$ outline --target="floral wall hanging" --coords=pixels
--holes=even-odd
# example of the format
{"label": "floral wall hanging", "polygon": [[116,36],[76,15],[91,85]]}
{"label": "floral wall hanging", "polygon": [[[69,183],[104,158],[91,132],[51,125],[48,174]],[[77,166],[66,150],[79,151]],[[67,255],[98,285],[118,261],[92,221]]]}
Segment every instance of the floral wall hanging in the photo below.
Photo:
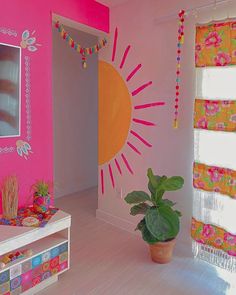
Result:
{"label": "floral wall hanging", "polygon": [[[226,137],[234,142],[236,126],[236,103],[235,99],[236,93],[230,82],[227,84],[224,77],[225,74],[227,79],[233,75],[232,66],[236,65],[236,22],[232,21],[223,22],[219,22],[196,26],[195,60],[197,71],[197,90],[195,102],[194,115],[195,151],[195,161],[193,167],[193,185],[194,189],[193,204],[193,213],[191,234],[193,239],[193,251],[196,256],[209,262],[232,272],[236,272],[236,237],[235,235],[236,229],[230,220],[233,220],[235,213],[234,209],[236,205],[235,201],[236,193],[236,166],[231,157],[235,157],[233,147],[229,147],[224,139]],[[218,98],[211,96],[214,83],[219,84],[222,89],[222,93],[217,93]],[[217,146],[213,143],[216,138],[219,139]],[[229,93],[226,100],[223,93]],[[225,161],[226,153],[229,160]],[[209,67],[210,67],[212,75],[209,74]],[[224,67],[230,65],[232,67]],[[211,80],[213,84],[209,83]]]}

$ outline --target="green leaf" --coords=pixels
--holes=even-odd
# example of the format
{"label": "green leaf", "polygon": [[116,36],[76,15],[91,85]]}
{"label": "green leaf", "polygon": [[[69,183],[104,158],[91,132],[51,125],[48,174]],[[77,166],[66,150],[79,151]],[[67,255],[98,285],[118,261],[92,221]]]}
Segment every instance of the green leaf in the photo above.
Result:
{"label": "green leaf", "polygon": [[184,179],[182,177],[178,176],[174,176],[174,177],[169,178],[165,180],[162,184],[162,188],[167,191],[173,191],[178,190],[182,188],[184,183]]}
{"label": "green leaf", "polygon": [[[155,189],[150,181],[148,183],[148,188],[151,193],[154,194],[156,190],[156,187]],[[161,178],[160,176],[156,175],[155,176],[157,181],[159,182]]]}
{"label": "green leaf", "polygon": [[149,181],[149,187],[152,189],[150,190],[152,193],[158,188],[159,184],[159,181],[161,177],[159,176],[155,176],[153,173],[153,172],[151,168],[148,168],[147,174]]}
{"label": "green leaf", "polygon": [[157,239],[161,241],[165,241],[176,237],[179,231],[179,217],[176,212],[169,207],[167,206],[163,206],[159,208],[152,208],[148,210],[145,216],[145,219],[147,228],[153,236]]}
{"label": "green leaf", "polygon": [[161,199],[165,192],[164,190],[156,190],[155,194],[152,195],[152,200],[154,205],[157,206],[158,206],[158,205],[161,200]]}
{"label": "green leaf", "polygon": [[182,216],[182,213],[180,211],[176,210],[175,209],[175,213],[180,217]]}
{"label": "green leaf", "polygon": [[134,216],[140,214],[145,214],[146,212],[150,207],[148,204],[144,203],[140,203],[140,204],[133,206],[130,210],[130,214]]}
{"label": "green leaf", "polygon": [[158,242],[159,240],[153,236],[147,228],[147,226],[145,225],[142,230],[142,232],[141,230],[143,240],[147,242],[149,244],[154,244]]}
{"label": "green leaf", "polygon": [[167,199],[162,199],[164,200],[161,200],[159,204],[162,205],[172,207],[177,204],[173,202],[172,201]]}
{"label": "green leaf", "polygon": [[136,232],[136,230],[140,230],[140,232],[145,224],[145,219],[143,218],[138,224],[135,230]]}
{"label": "green leaf", "polygon": [[148,194],[142,191],[134,191],[130,193],[125,197],[125,201],[129,204],[137,204],[142,203],[146,201],[151,201],[151,200]]}
{"label": "green leaf", "polygon": [[140,222],[142,222],[142,226],[141,224],[140,229],[141,227],[140,232],[141,230],[143,240],[147,242],[149,244],[154,244],[159,241],[158,240],[158,239],[153,236],[150,232],[147,227],[144,219]]}

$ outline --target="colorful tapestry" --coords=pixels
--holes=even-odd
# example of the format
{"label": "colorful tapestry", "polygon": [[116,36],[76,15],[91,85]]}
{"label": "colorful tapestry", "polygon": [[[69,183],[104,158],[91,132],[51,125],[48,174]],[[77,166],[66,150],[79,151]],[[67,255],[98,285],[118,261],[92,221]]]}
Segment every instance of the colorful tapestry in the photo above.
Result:
{"label": "colorful tapestry", "polygon": [[[0,272],[0,295],[11,295],[20,294],[26,291],[45,280],[49,278],[53,275],[61,272],[68,269],[68,243],[66,242],[54,248],[25,261],[20,264],[13,266],[9,269]],[[54,255],[57,253],[57,256]]]}
{"label": "colorful tapestry", "polygon": [[232,256],[236,256],[236,235],[234,235],[230,233],[219,227],[213,225],[205,224],[193,218],[192,217],[192,222],[191,235],[194,240],[199,243],[202,244],[214,247],[215,248],[220,249],[226,252],[230,255]]}
{"label": "colorful tapestry", "polygon": [[44,227],[55,213],[60,209],[56,208],[49,208],[49,210],[45,213],[41,213],[41,214],[33,212],[33,207],[28,207],[26,208],[22,208],[18,210],[18,215],[16,218],[9,220],[4,218],[0,218],[0,225],[20,226],[25,226],[24,220],[29,217],[32,217],[32,220],[36,221],[34,224],[30,225],[31,224],[27,225],[27,226],[38,227]]}
{"label": "colorful tapestry", "polygon": [[225,101],[219,100],[211,100],[195,99],[194,120],[194,128],[199,129],[203,129],[219,131],[226,131],[231,132],[236,131],[236,101],[232,101],[226,100]]}
{"label": "colorful tapestry", "polygon": [[196,29],[195,59],[196,67],[219,66],[236,65],[236,22],[234,21],[229,22],[224,22],[212,23],[207,25],[199,26]]}
{"label": "colorful tapestry", "polygon": [[193,184],[196,189],[199,189],[207,191],[215,192],[230,196],[230,197],[235,198],[236,198],[236,171],[230,169],[222,168],[214,166],[210,166],[200,163],[196,163],[195,161],[193,169]]}
{"label": "colorful tapestry", "polygon": [[[234,204],[236,197],[236,169],[233,152],[233,143],[229,147],[227,142],[223,140],[219,142],[221,136],[219,131],[228,132],[227,137],[228,142],[233,142],[236,129],[236,91],[233,80],[233,66],[236,65],[236,20],[228,20],[226,21],[220,21],[196,26],[195,53],[195,66],[197,67],[196,96],[194,114],[194,129],[199,129],[212,130],[207,132],[201,131],[195,132],[195,149],[194,156],[195,162],[193,166],[193,184],[195,191],[193,198],[193,210],[192,229],[191,234],[193,239],[192,246],[194,256],[236,274],[236,228],[232,222],[229,229],[228,218],[233,220],[234,214],[231,204]],[[211,70],[206,68],[211,66]]]}

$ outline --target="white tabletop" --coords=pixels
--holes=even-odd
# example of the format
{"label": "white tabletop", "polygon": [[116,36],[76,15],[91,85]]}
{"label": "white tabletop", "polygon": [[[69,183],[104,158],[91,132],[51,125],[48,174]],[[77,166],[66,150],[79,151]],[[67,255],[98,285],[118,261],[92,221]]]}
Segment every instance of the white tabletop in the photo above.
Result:
{"label": "white tabletop", "polygon": [[70,227],[71,223],[71,215],[59,210],[49,221],[46,226],[42,228],[30,227],[13,226],[5,225],[0,225],[0,255],[17,248],[38,240],[49,235],[64,229]]}

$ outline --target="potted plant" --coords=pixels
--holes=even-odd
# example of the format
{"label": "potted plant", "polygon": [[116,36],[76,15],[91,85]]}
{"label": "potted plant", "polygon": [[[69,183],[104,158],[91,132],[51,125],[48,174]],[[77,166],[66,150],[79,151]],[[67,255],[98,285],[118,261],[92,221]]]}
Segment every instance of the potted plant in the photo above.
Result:
{"label": "potted plant", "polygon": [[148,188],[150,192],[150,195],[142,191],[134,191],[130,193],[125,197],[125,201],[129,204],[133,205],[129,213],[134,216],[140,214],[144,215],[144,218],[137,224],[136,230],[140,230],[142,235],[143,240],[149,244],[150,248],[151,257],[154,262],[161,263],[167,263],[171,260],[174,246],[177,239],[175,239],[179,232],[180,226],[179,218],[181,217],[181,213],[173,208],[175,204],[171,200],[163,199],[163,196],[166,191],[175,191],[181,189],[184,183],[184,179],[179,176],[175,176],[171,177],[154,175],[152,169],[148,168],[147,175],[149,180],[148,184]]}
{"label": "potted plant", "polygon": [[43,180],[39,180],[34,184],[32,185],[33,195],[33,208],[36,213],[45,213],[48,211],[50,204],[50,195],[49,190],[51,185],[50,183]]}

